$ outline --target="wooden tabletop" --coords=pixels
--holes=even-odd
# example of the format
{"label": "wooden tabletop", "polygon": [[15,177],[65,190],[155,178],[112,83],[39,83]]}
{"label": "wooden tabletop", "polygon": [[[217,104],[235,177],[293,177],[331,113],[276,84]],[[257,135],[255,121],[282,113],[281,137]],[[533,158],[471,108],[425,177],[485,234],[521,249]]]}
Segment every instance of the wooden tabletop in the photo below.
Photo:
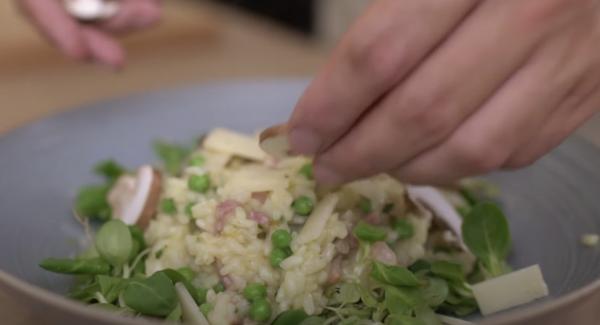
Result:
{"label": "wooden tabletop", "polygon": [[39,36],[10,6],[12,1],[0,1],[0,19],[4,26],[10,25],[11,29],[0,29],[0,97],[2,101],[0,112],[0,134],[38,118],[82,104],[130,93],[175,86],[183,84],[228,79],[310,76],[324,59],[324,52],[315,44],[300,36],[261,19],[210,3],[200,1],[170,0],[164,2],[166,8],[162,24],[148,31],[122,39],[128,51],[128,62],[124,70],[116,72],[97,66],[69,61],[61,56]]}

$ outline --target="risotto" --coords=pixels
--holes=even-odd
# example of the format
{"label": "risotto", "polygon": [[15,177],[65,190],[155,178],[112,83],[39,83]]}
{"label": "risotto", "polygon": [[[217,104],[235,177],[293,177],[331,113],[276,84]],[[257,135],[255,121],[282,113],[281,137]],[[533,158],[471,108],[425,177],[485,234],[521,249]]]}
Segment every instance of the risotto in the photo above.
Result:
{"label": "risotto", "polygon": [[[162,167],[143,166],[133,173],[113,162],[105,162],[95,169],[106,178],[106,184],[84,188],[77,199],[76,210],[85,225],[90,218],[103,222],[88,251],[74,259],[47,259],[40,266],[55,272],[80,275],[80,281],[69,295],[73,298],[127,315],[156,317],[193,324],[439,324],[458,321],[449,316],[465,316],[477,311],[478,303],[472,289],[473,284],[501,276],[510,270],[505,260],[510,242],[506,221],[497,208],[472,191],[474,183],[464,183],[451,188],[415,187],[405,185],[386,175],[379,175],[333,188],[320,187],[313,178],[310,159],[303,157],[272,158],[260,150],[257,139],[219,128],[208,135],[200,146],[190,149],[158,142],[156,149],[163,162]],[[483,252],[470,234],[477,236],[482,228],[478,223],[489,216],[500,234],[501,250]]]}

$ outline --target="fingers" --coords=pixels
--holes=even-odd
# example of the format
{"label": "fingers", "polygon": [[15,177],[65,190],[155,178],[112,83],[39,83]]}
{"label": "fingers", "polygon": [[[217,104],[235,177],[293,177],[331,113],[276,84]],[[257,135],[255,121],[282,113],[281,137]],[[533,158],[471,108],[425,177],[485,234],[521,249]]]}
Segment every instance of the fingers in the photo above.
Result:
{"label": "fingers", "polygon": [[[549,41],[532,56],[527,65],[517,73],[480,109],[456,130],[449,139],[436,147],[420,155],[395,171],[394,175],[400,179],[415,183],[447,183],[462,177],[485,173],[515,163],[529,163],[554,146],[590,114],[576,114],[577,109],[598,84],[598,76],[583,83],[581,77],[590,66],[590,62],[580,55],[587,50],[573,47],[573,40],[582,35],[578,29],[573,29],[571,33]],[[554,134],[544,132],[548,127]],[[562,108],[564,104],[568,104],[569,110]],[[528,146],[522,144],[528,142],[535,142]]]}
{"label": "fingers", "polygon": [[115,33],[119,33],[128,32],[149,27],[159,21],[161,14],[161,6],[159,1],[155,0],[130,0],[126,1],[121,1],[119,11],[116,16],[101,24],[101,27],[106,30]]}
{"label": "fingers", "polygon": [[75,59],[83,59],[87,57],[88,52],[77,22],[66,13],[59,1],[41,0],[23,0],[19,3],[24,13],[29,16],[34,24],[41,33],[45,36],[66,55]]}
{"label": "fingers", "polygon": [[375,3],[370,9],[355,25],[344,38],[334,53],[330,61],[313,81],[297,104],[290,122],[290,138],[293,149],[298,153],[312,154],[326,149],[348,131],[361,115],[395,84],[401,80],[440,42],[447,36],[458,23],[476,4],[476,0],[436,1],[406,0],[382,0]]}
{"label": "fingers", "polygon": [[83,26],[81,29],[82,34],[90,56],[94,61],[111,67],[118,68],[123,66],[125,59],[125,54],[122,48],[117,41],[113,39],[110,35],[96,28]]}
{"label": "fingers", "polygon": [[[504,2],[491,1],[482,3],[454,32],[450,38],[437,48],[410,76],[358,122],[347,135],[316,160],[315,175],[323,183],[340,183],[351,179],[391,170],[449,137],[460,124],[474,112],[517,70],[523,65],[545,33],[544,28],[525,28],[520,22],[520,17],[514,15],[518,1]],[[498,44],[510,44],[510,46],[498,46]]]}

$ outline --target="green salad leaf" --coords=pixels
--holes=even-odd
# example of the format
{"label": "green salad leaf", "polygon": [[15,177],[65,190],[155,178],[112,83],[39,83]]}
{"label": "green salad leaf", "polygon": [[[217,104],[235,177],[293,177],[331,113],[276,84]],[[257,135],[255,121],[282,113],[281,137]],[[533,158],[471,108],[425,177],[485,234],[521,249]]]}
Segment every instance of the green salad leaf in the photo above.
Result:
{"label": "green salad leaf", "polygon": [[98,175],[104,177],[108,183],[114,183],[119,177],[127,172],[125,168],[113,160],[106,160],[97,164],[94,168],[94,172]]}
{"label": "green salad leaf", "polygon": [[476,204],[465,217],[462,226],[463,240],[473,254],[480,260],[490,277],[495,277],[504,274],[507,269],[505,260],[509,252],[511,239],[510,232],[507,220],[503,213],[495,204],[486,202]]}
{"label": "green salad leaf", "polygon": [[301,325],[303,321],[309,317],[304,310],[290,310],[283,312],[277,316],[277,318],[273,321],[272,325]]}
{"label": "green salad leaf", "polygon": [[434,277],[427,278],[427,284],[422,290],[422,294],[424,299],[430,307],[436,307],[444,303],[448,296],[450,291],[448,283],[445,280]]}
{"label": "green salad leaf", "polygon": [[79,191],[75,201],[75,210],[81,216],[102,221],[108,221],[111,217],[111,209],[107,200],[107,195],[111,188],[107,185],[96,185],[92,186],[84,186]]}
{"label": "green salad leaf", "polygon": [[112,277],[103,275],[99,275],[95,278],[99,286],[99,291],[103,296],[106,300],[106,302],[110,304],[116,301],[121,293],[125,288],[128,282],[122,278]]}
{"label": "green salad leaf", "polygon": [[191,151],[188,147],[168,143],[161,141],[156,141],[153,146],[156,155],[162,162],[166,171],[171,175],[179,175],[184,164],[186,160],[190,155]]}
{"label": "green salad leaf", "polygon": [[378,262],[374,262],[373,267],[371,273],[371,277],[383,284],[387,284],[397,286],[419,286],[420,283],[416,276],[409,270],[403,267],[388,265]]}
{"label": "green salad leaf", "polygon": [[42,261],[39,266],[46,270],[57,273],[79,275],[85,274],[90,275],[109,274],[111,268],[110,264],[99,258],[83,259],[65,259],[49,258]]}
{"label": "green salad leaf", "polygon": [[133,247],[133,239],[129,228],[121,220],[113,219],[103,224],[97,233],[95,241],[95,245],[98,252],[103,259],[116,267],[122,267],[130,258]]}
{"label": "green salad leaf", "polygon": [[163,272],[158,272],[146,279],[131,280],[123,293],[123,298],[126,305],[139,313],[150,316],[165,317],[171,313],[178,306],[178,299],[174,285],[170,278]]}
{"label": "green salad leaf", "polygon": [[431,263],[431,271],[433,274],[445,279],[458,282],[465,282],[465,275],[461,264],[451,262],[447,261],[435,261]]}

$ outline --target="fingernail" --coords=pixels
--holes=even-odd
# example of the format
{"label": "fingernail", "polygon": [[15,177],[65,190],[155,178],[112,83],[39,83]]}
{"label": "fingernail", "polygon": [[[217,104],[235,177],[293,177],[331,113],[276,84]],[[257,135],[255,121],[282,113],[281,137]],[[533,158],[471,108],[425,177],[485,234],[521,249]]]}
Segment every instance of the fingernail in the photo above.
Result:
{"label": "fingernail", "polygon": [[329,166],[321,164],[317,164],[314,168],[313,172],[316,179],[318,183],[326,185],[338,185],[344,182],[344,179],[342,175]]}
{"label": "fingernail", "polygon": [[299,128],[297,129],[292,129],[289,134],[289,138],[293,153],[307,155],[312,155],[318,152],[320,148],[321,144],[321,140],[317,134],[307,129]]}

